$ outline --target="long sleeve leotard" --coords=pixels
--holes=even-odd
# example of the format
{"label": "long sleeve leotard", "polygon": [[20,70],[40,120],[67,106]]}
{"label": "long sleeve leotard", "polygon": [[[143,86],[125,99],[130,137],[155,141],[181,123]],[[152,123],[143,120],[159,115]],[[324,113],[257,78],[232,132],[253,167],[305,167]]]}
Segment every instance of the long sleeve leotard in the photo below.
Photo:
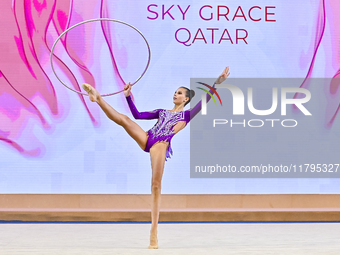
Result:
{"label": "long sleeve leotard", "polygon": [[[126,99],[128,103],[130,110],[135,119],[158,119],[157,123],[149,130],[147,131],[148,137],[146,147],[143,151],[149,152],[153,144],[160,141],[170,142],[166,154],[166,160],[173,154],[171,146],[171,140],[175,133],[172,128],[180,121],[185,121],[185,125],[187,125],[193,117],[197,115],[201,109],[202,103],[200,100],[192,109],[183,111],[176,112],[172,112],[168,110],[162,109],[158,109],[151,111],[143,112],[139,112],[136,107],[130,96],[129,95]],[[210,99],[210,96],[207,92],[207,103]],[[211,89],[209,92],[212,94],[214,93]],[[215,84],[212,86],[215,87]]]}

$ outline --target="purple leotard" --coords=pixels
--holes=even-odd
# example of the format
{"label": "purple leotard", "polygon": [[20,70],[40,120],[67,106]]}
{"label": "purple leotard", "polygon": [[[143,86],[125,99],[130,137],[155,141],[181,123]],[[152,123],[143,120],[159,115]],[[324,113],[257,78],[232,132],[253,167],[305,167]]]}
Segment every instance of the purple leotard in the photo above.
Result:
{"label": "purple leotard", "polygon": [[[131,96],[126,97],[130,109],[135,119],[158,119],[158,122],[147,132],[148,136],[147,143],[144,151],[149,152],[151,147],[158,141],[165,141],[170,143],[166,152],[166,160],[173,154],[171,146],[171,139],[176,133],[172,130],[175,125],[180,121],[185,121],[187,125],[190,121],[201,109],[201,101],[198,102],[195,107],[189,110],[182,111],[176,112],[170,112],[169,110],[161,109],[157,109],[153,111],[149,112],[139,112],[136,107],[131,98]],[[207,103],[210,99],[210,96],[207,92]],[[211,89],[209,92],[212,94],[214,93]],[[215,89],[215,84],[213,86]]]}

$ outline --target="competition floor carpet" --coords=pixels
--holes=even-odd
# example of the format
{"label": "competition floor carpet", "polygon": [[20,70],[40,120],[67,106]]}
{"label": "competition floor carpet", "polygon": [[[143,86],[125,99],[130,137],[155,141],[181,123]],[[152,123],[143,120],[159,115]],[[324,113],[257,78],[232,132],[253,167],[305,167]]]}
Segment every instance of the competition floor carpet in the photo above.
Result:
{"label": "competition floor carpet", "polygon": [[178,255],[199,254],[309,254],[340,254],[340,222],[314,223],[285,223],[261,223],[257,222],[249,223],[160,223],[158,231],[159,250],[148,250],[150,223],[15,223],[11,223],[0,223],[0,254],[83,254],[139,254],[174,254]]}

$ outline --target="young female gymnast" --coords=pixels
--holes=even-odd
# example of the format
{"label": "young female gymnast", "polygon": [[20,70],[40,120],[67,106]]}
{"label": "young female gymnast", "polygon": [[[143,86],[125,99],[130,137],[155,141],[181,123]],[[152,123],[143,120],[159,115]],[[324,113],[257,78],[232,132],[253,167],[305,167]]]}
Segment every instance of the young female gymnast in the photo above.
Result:
{"label": "young female gymnast", "polygon": [[[91,85],[87,84],[83,84],[84,90],[89,94],[90,100],[97,103],[111,120],[123,127],[132,138],[138,143],[142,150],[150,153],[152,172],[152,183],[151,187],[152,199],[152,210],[151,214],[152,222],[150,234],[150,244],[148,248],[153,249],[158,249],[157,229],[159,216],[160,203],[161,183],[165,162],[172,152],[170,143],[173,136],[186,126],[189,122],[201,109],[201,101],[191,110],[183,111],[184,106],[189,103],[195,92],[185,87],[178,88],[173,97],[174,106],[173,110],[159,109],[149,112],[139,112],[136,108],[130,96],[131,86],[129,82],[124,88],[124,93],[131,111],[135,119],[158,119],[158,121],[147,133],[136,123],[127,116],[118,112],[109,105]],[[229,67],[226,67],[215,83],[220,85],[229,75]],[[207,102],[211,99],[208,95]],[[209,93],[213,94],[212,89]]]}

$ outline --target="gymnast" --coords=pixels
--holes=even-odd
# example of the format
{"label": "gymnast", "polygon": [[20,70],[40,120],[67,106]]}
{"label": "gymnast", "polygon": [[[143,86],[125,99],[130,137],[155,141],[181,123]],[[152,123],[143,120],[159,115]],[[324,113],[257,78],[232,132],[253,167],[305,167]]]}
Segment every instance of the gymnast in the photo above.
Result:
{"label": "gymnast", "polygon": [[[142,150],[150,153],[152,172],[152,182],[151,186],[152,200],[151,217],[152,221],[150,235],[150,242],[149,249],[158,249],[157,229],[159,217],[160,204],[161,184],[165,161],[172,153],[171,145],[170,143],[173,136],[186,126],[189,122],[201,109],[201,100],[195,107],[190,110],[182,110],[188,104],[196,92],[185,87],[179,87],[176,91],[173,97],[174,108],[171,110],[159,109],[149,112],[139,112],[136,108],[130,96],[131,84],[129,83],[124,86],[124,94],[131,111],[135,119],[158,119],[157,123],[149,130],[146,132],[135,122],[125,115],[118,112],[109,105],[91,85],[87,84],[83,84],[83,88],[88,94],[91,101],[96,102],[106,114],[108,118],[124,128],[127,132],[138,144]],[[229,75],[229,67],[226,67],[213,85],[222,83]],[[207,102],[212,98],[208,95]],[[213,94],[212,89],[209,93]]]}

